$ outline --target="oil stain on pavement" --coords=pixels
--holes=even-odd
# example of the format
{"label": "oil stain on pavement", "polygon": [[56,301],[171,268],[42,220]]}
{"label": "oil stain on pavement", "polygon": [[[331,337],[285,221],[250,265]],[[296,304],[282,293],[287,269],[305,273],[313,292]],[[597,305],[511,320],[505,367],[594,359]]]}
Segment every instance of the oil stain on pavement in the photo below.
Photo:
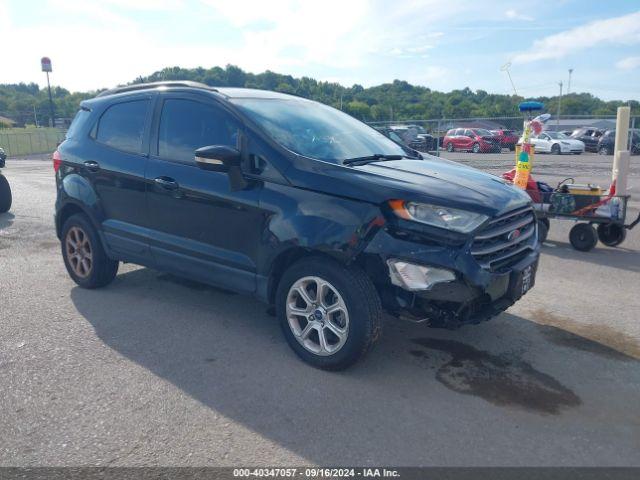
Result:
{"label": "oil stain on pavement", "polygon": [[[449,360],[436,370],[436,379],[448,388],[458,393],[477,396],[496,405],[503,406],[513,406],[545,414],[559,414],[562,408],[575,407],[582,403],[579,397],[572,391],[550,376],[537,370],[528,363],[518,359],[512,359],[505,355],[495,355],[457,341],[431,338],[417,338],[412,341],[425,349],[441,351],[450,356]],[[409,352],[415,357],[429,359],[426,350],[413,350]]]}

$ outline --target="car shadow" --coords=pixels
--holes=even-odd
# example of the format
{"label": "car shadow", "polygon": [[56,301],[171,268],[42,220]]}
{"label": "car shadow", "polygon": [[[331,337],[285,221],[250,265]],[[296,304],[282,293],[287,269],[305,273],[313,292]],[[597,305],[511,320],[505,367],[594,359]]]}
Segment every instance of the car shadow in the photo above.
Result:
{"label": "car shadow", "polygon": [[542,252],[544,255],[557,257],[567,260],[574,260],[619,269],[635,272],[640,272],[640,258],[637,250],[627,249],[622,246],[613,248],[597,245],[594,250],[587,252],[582,252],[574,249],[569,242],[546,240],[543,245]]}
{"label": "car shadow", "polygon": [[[482,424],[492,419],[500,423],[507,412],[520,411],[540,422],[559,425],[565,413],[579,409],[593,398],[582,398],[579,392],[594,370],[623,368],[625,381],[640,383],[640,374],[631,379],[626,372],[636,360],[602,345],[550,326],[544,326],[508,313],[488,323],[451,332],[393,320],[387,321],[381,343],[364,360],[345,372],[331,373],[314,369],[299,361],[285,342],[277,322],[259,301],[142,268],[119,275],[110,287],[100,290],[73,289],[70,296],[79,313],[92,325],[98,338],[114,351],[172,384],[209,408],[313,462],[321,464],[415,464],[417,458],[426,458],[425,444],[435,442],[455,442],[455,435],[448,437],[445,432],[457,427],[471,435],[484,435]],[[602,392],[617,388],[603,381],[600,387]],[[384,448],[390,442],[395,442],[403,448]],[[112,385],[115,391],[123,385]]]}
{"label": "car shadow", "polygon": [[15,218],[15,215],[10,212],[5,212],[7,213],[0,213],[0,230],[9,227],[13,222]]}

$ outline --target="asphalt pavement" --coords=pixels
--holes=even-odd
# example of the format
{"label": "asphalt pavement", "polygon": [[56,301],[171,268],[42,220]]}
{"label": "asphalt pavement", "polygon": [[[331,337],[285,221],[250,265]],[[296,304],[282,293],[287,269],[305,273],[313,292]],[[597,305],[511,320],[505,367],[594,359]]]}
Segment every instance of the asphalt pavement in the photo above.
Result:
{"label": "asphalt pavement", "polygon": [[[21,160],[9,161],[4,171],[14,190],[14,206],[9,214],[0,214],[0,465],[24,466],[61,465],[202,465],[233,466],[241,465],[548,466],[640,466],[640,296],[640,227],[617,249],[600,246],[588,253],[573,251],[568,242],[569,222],[554,221],[543,253],[535,288],[506,313],[484,324],[447,332],[388,318],[381,340],[365,360],[344,373],[319,372],[299,361],[285,342],[275,320],[258,301],[133,265],[122,266],[116,280],[106,289],[90,291],[78,288],[66,275],[53,226],[54,181],[51,161]],[[592,155],[555,157],[537,157],[533,172],[550,183],[567,176],[607,184],[611,158]],[[454,154],[454,159],[498,174],[514,163],[510,155]],[[638,157],[633,157],[631,185],[639,186]]]}

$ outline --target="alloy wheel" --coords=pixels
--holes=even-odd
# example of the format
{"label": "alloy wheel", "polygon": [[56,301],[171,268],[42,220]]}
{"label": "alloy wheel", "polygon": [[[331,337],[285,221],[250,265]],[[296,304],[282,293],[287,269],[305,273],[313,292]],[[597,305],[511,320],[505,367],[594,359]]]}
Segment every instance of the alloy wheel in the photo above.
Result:
{"label": "alloy wheel", "polygon": [[69,230],[66,236],[65,243],[66,255],[72,270],[79,277],[84,278],[88,277],[91,273],[93,265],[93,252],[89,237],[80,227],[72,226]]}
{"label": "alloy wheel", "polygon": [[297,341],[307,350],[315,355],[324,356],[333,355],[343,347],[348,337],[349,325],[349,314],[345,303],[341,295],[331,283],[319,277],[310,276],[301,278],[294,283],[289,290],[286,302],[286,315],[289,327]]}

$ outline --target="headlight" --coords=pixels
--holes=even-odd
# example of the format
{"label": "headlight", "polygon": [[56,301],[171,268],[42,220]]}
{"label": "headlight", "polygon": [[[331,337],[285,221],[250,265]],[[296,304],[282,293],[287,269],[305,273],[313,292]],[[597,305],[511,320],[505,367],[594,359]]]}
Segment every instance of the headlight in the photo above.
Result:
{"label": "headlight", "polygon": [[395,215],[401,218],[437,227],[464,233],[468,233],[474,230],[487,220],[488,216],[463,210],[421,203],[411,202],[407,202],[400,200],[390,200],[389,204]]}

